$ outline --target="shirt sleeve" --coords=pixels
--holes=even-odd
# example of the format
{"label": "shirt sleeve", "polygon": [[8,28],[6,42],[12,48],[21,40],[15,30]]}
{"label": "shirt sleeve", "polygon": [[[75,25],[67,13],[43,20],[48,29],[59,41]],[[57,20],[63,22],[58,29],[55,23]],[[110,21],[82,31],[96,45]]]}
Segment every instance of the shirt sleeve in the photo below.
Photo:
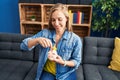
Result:
{"label": "shirt sleeve", "polygon": [[81,62],[81,57],[82,59],[81,55],[82,57],[82,42],[79,36],[78,38],[77,36],[76,40],[73,53],[72,57],[73,57],[72,61],[74,61],[75,67],[77,69]]}
{"label": "shirt sleeve", "polygon": [[34,46],[31,47],[33,48],[28,48],[28,41],[32,39],[40,37],[44,37],[47,36],[48,32],[48,30],[44,29],[46,30],[43,30],[39,32],[33,36],[26,38],[21,42],[20,47],[22,50],[29,50],[29,51],[33,49],[36,45]]}
{"label": "shirt sleeve", "polygon": [[23,50],[29,50],[29,51],[33,49],[35,46],[31,47],[33,48],[28,48],[28,41],[32,39],[33,38],[27,38],[25,39],[24,39],[20,45],[20,48]]}

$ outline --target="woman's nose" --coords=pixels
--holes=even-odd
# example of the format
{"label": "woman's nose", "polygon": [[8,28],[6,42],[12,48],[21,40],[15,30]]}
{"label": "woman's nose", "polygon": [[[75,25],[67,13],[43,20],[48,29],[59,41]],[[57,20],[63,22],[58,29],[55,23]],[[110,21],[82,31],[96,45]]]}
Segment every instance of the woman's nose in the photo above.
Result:
{"label": "woman's nose", "polygon": [[59,21],[57,19],[55,22],[55,25],[59,25]]}

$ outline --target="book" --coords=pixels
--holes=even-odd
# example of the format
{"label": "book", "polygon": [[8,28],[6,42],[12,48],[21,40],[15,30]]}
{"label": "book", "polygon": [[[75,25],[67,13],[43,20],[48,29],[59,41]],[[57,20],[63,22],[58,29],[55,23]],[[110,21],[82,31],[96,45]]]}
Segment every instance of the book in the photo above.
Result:
{"label": "book", "polygon": [[78,11],[77,14],[77,24],[83,24],[84,22],[84,13],[80,11]]}
{"label": "book", "polygon": [[77,22],[77,13],[73,13],[73,23],[76,24]]}
{"label": "book", "polygon": [[77,11],[77,24],[81,24],[81,12],[79,11]]}
{"label": "book", "polygon": [[81,24],[85,23],[84,22],[84,13],[82,11],[81,16]]}
{"label": "book", "polygon": [[68,11],[69,15],[69,18],[71,23],[73,23],[73,14],[71,10]]}

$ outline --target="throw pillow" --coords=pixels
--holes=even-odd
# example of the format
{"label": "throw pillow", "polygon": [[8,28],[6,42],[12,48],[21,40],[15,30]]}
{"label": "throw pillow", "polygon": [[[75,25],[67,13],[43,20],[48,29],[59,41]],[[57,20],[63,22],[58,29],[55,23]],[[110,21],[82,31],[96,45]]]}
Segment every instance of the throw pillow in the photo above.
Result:
{"label": "throw pillow", "polygon": [[115,46],[113,51],[112,58],[112,59],[109,66],[107,67],[113,70],[120,71],[120,38],[116,37],[115,39],[115,43],[114,46]]}

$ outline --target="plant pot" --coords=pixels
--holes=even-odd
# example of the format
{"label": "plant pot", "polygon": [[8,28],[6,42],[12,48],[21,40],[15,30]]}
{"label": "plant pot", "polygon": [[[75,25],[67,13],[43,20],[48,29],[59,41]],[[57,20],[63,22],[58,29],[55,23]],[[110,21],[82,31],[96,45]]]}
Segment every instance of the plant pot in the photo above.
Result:
{"label": "plant pot", "polygon": [[32,18],[34,19],[31,19],[31,21],[35,21],[37,19]]}

